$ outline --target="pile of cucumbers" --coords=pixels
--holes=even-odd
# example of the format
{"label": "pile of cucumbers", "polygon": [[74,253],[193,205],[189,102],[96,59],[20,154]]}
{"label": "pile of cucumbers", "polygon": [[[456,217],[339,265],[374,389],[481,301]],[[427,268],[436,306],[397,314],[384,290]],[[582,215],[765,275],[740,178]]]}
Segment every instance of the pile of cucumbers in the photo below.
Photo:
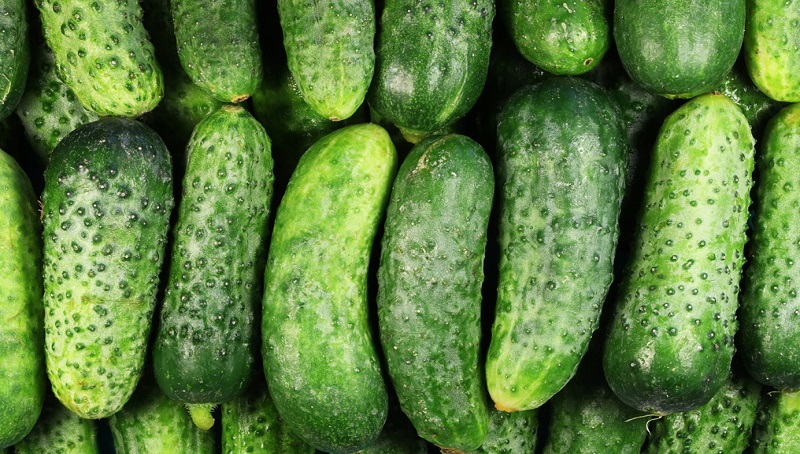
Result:
{"label": "pile of cucumbers", "polygon": [[734,0],[274,0],[1,0],[0,5],[0,453],[428,453],[589,453],[800,453],[800,1]]}

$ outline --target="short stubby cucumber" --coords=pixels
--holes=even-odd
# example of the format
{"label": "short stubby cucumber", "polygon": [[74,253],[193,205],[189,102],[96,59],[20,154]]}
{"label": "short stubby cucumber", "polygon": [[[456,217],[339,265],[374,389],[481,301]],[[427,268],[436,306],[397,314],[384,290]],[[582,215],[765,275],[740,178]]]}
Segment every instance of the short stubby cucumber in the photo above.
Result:
{"label": "short stubby cucumber", "polygon": [[800,169],[800,160],[797,153],[800,148],[800,104],[793,104],[781,111],[768,123],[757,159],[759,174],[759,182],[755,191],[753,229],[749,252],[750,262],[745,272],[739,313],[740,327],[740,352],[751,375],[761,383],[780,389],[800,390],[800,299],[797,294],[800,271],[795,263],[800,260],[800,245],[796,240],[800,233],[795,207],[800,203],[798,173]]}
{"label": "short stubby cucumber", "polygon": [[8,0],[0,4],[0,119],[7,117],[14,111],[25,90],[28,71],[31,58],[28,31],[27,4],[26,0]]}
{"label": "short stubby cucumber", "polygon": [[639,216],[639,227],[630,247],[631,255],[622,279],[605,343],[603,367],[610,386],[623,402],[640,410],[658,415],[691,410],[708,402],[726,380],[734,351],[734,334],[737,328],[736,312],[742,266],[754,162],[754,142],[747,119],[730,99],[718,94],[707,94],[689,101],[668,117],[661,128],[653,151]]}
{"label": "short stubby cucumber", "polygon": [[753,454],[779,454],[800,452],[800,426],[798,422],[800,418],[800,392],[765,392],[762,397],[757,414],[749,451]]}
{"label": "short stubby cucumber", "polygon": [[99,454],[99,448],[96,437],[96,424],[94,420],[83,419],[65,407],[53,395],[47,395],[41,416],[34,427],[25,438],[14,446],[15,454]]}
{"label": "short stubby cucumber", "polygon": [[487,435],[483,445],[471,453],[478,454],[532,454],[536,452],[539,429],[539,409],[508,413],[500,410],[492,409],[489,414],[489,423]]}
{"label": "short stubby cucumber", "polygon": [[0,373],[3,382],[0,388],[0,448],[10,446],[24,437],[34,425],[41,411],[46,390],[42,318],[42,250],[41,229],[36,198],[30,180],[15,160],[0,149],[0,287],[3,291],[0,306]]}
{"label": "short stubby cucumber", "polygon": [[200,2],[189,0],[174,0],[170,2],[179,59],[184,69],[191,79],[221,101],[234,103],[244,101],[252,95],[261,83],[263,68],[257,28],[255,0],[207,0]]}
{"label": "short stubby cucumber", "polygon": [[82,417],[93,419],[107,417],[119,410],[130,397],[142,373],[168,231],[170,214],[173,206],[171,160],[163,141],[150,128],[135,120],[111,117],[83,125],[67,135],[55,149],[45,173],[43,200],[45,347],[47,370],[55,396],[68,408]]}
{"label": "short stubby cucumber", "polygon": [[374,45],[376,23],[374,0],[278,0],[278,9],[289,68],[304,98],[318,114],[333,121],[346,119],[353,115],[363,102],[373,76],[375,60]]}
{"label": "short stubby cucumber", "polygon": [[488,408],[480,358],[483,267],[489,218],[494,195],[494,176],[490,159],[478,143],[463,135],[452,134],[423,139],[411,151],[400,168],[394,183],[385,221],[378,278],[377,308],[381,342],[389,373],[401,406],[421,437],[443,448],[473,450],[481,446],[488,430]]}
{"label": "short stubby cucumber", "polygon": [[748,0],[748,11],[745,30],[743,52],[747,65],[748,72],[754,84],[769,97],[777,101],[794,102],[800,101],[800,64],[797,60],[800,56],[800,34],[797,27],[800,22],[800,3],[793,1]]}
{"label": "short stubby cucumber", "polygon": [[367,274],[373,242],[386,205],[397,164],[396,151],[387,132],[379,126],[367,123],[342,128],[320,139],[304,154],[293,174],[277,211],[265,274],[262,320],[262,348],[264,368],[271,396],[280,415],[290,428],[308,443],[320,450],[336,453],[357,451],[376,439],[387,417],[388,396],[381,372],[376,345],[368,323],[367,300]]}
{"label": "short stubby cucumber", "polygon": [[230,400],[243,392],[249,380],[259,347],[256,316],[260,302],[266,250],[267,226],[272,198],[273,168],[270,140],[261,124],[241,106],[225,105],[197,124],[187,147],[188,161],[176,223],[173,228],[173,241],[165,296],[160,311],[160,321],[153,347],[153,365],[157,383],[168,397],[189,404],[193,417],[200,417],[199,408],[205,408],[205,422],[195,420],[202,427],[213,420],[207,410],[213,405]]}
{"label": "short stubby cucumber", "polygon": [[54,56],[58,74],[84,106],[102,116],[116,116],[135,117],[153,109],[163,97],[163,77],[154,53],[154,48],[141,21],[142,11],[137,0],[34,0],[41,17],[44,37]]}
{"label": "short stubby cucumber", "polygon": [[496,313],[486,363],[486,378],[489,392],[497,408],[508,412],[537,408],[560,390],[574,374],[598,325],[602,306],[612,280],[612,265],[619,232],[618,219],[624,188],[628,145],[618,106],[606,91],[593,83],[578,78],[558,77],[521,89],[510,98],[501,110],[498,122],[499,230],[500,263]]}

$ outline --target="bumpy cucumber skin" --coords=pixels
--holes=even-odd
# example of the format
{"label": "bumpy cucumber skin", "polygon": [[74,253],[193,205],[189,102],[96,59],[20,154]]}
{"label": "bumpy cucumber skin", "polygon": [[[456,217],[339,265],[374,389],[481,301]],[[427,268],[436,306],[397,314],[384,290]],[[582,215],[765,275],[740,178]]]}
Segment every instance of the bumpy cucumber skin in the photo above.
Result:
{"label": "bumpy cucumber skin", "polygon": [[502,0],[498,7],[508,27],[509,32],[519,51],[524,57],[544,70],[559,75],[578,75],[589,71],[599,63],[611,45],[611,4],[605,0],[537,0],[522,2],[511,0]]}
{"label": "bumpy cucumber skin", "polygon": [[539,417],[538,410],[529,410],[510,413],[492,409],[489,414],[489,426],[487,436],[482,446],[474,451],[475,454],[532,454],[536,451],[539,426]]}
{"label": "bumpy cucumber skin", "polygon": [[614,251],[619,233],[618,220],[625,179],[625,167],[628,151],[625,133],[619,118],[619,108],[606,91],[594,84],[581,79],[561,77],[523,88],[510,98],[501,111],[498,122],[500,263],[496,312],[486,363],[487,386],[497,408],[507,411],[527,410],[539,407],[562,388],[574,374],[598,324],[602,305],[611,282]]}
{"label": "bumpy cucumber skin", "polygon": [[266,269],[262,321],[262,348],[264,368],[272,398],[282,418],[306,442],[321,450],[331,452],[351,452],[367,445],[378,436],[387,417],[388,397],[367,318],[367,271],[374,238],[386,204],[397,164],[396,152],[387,132],[375,124],[362,124],[342,128],[320,139],[303,155],[291,179],[277,212]]}
{"label": "bumpy cucumber skin", "polygon": [[7,117],[14,111],[25,90],[27,76],[31,57],[30,52],[28,33],[27,4],[26,0],[9,0],[0,5],[0,119]]}
{"label": "bumpy cucumber skin", "polygon": [[732,101],[722,95],[708,94],[689,101],[668,117],[661,129],[653,153],[639,218],[639,230],[631,245],[631,256],[620,286],[615,312],[606,338],[603,365],[610,387],[623,402],[643,411],[660,414],[691,410],[707,403],[722,385],[730,367],[734,349],[733,336],[737,329],[736,312],[742,266],[754,157],[754,141],[745,117]]}
{"label": "bumpy cucumber skin", "polygon": [[745,20],[745,0],[617,0],[614,5],[614,36],[618,52],[625,68],[633,80],[647,89],[667,97],[690,98],[710,91],[718,85],[734,64],[742,46]]}
{"label": "bumpy cucumber skin", "polygon": [[494,2],[487,0],[472,1],[448,0],[426,4],[404,0],[386,0],[382,14],[380,30],[377,36],[375,74],[367,98],[370,105],[381,116],[394,124],[410,136],[418,136],[438,129],[463,117],[475,103],[483,88],[487,74],[492,38],[491,24],[495,14]]}
{"label": "bumpy cucumber skin", "polygon": [[189,0],[172,0],[171,8],[179,58],[184,69],[191,79],[222,102],[241,102],[251,96],[261,83],[263,69],[257,27],[255,0],[207,0],[200,2]]}
{"label": "bumpy cucumber skin", "polygon": [[16,110],[32,148],[42,162],[47,162],[50,154],[64,137],[79,126],[96,120],[100,117],[92,111],[85,108],[66,84],[58,77],[52,52],[43,44],[34,59],[27,88]]}
{"label": "bumpy cucumber skin", "polygon": [[482,444],[488,429],[488,408],[480,361],[482,282],[488,223],[493,201],[494,177],[491,162],[481,146],[464,135],[450,135],[426,138],[417,144],[400,167],[394,183],[385,221],[378,278],[377,308],[381,342],[391,378],[401,406],[421,437],[441,447],[463,450],[474,450]]}
{"label": "bumpy cucumber skin", "polygon": [[725,78],[720,86],[714,91],[722,94],[734,101],[748,120],[756,140],[760,140],[766,123],[782,108],[787,105],[772,99],[757,88],[749,77],[743,60],[739,60]]}
{"label": "bumpy cucumber skin", "polygon": [[376,23],[374,0],[278,0],[278,9],[289,68],[304,98],[318,114],[333,121],[346,119],[353,115],[363,102],[373,76],[375,62],[374,43]]}
{"label": "bumpy cucumber skin", "polygon": [[29,179],[13,158],[0,149],[0,268],[2,295],[0,306],[0,374],[2,381],[0,397],[0,447],[7,447],[22,439],[34,425],[42,409],[46,386],[43,344],[42,307],[42,250],[41,229],[35,196]]}
{"label": "bumpy cucumber skin", "polygon": [[798,422],[800,418],[800,392],[765,392],[760,403],[752,436],[750,453],[755,454],[778,454],[798,452],[800,448],[800,426]]}
{"label": "bumpy cucumber skin", "polygon": [[248,382],[258,349],[256,313],[260,304],[268,220],[272,195],[273,165],[270,140],[263,128],[251,114],[239,106],[225,105],[200,122],[195,129],[188,147],[188,163],[177,220],[173,228],[173,242],[168,281],[160,314],[160,322],[153,348],[154,375],[160,387],[168,397],[186,403],[218,404],[230,400],[243,392]]}
{"label": "bumpy cucumber skin", "polygon": [[116,116],[135,117],[153,109],[163,97],[163,77],[154,53],[154,48],[141,21],[142,11],[137,0],[98,1],[78,0],[67,2],[55,0],[34,0],[41,16],[44,38],[54,54],[58,74],[84,106],[102,116]]}
{"label": "bumpy cucumber skin", "polygon": [[44,293],[45,353],[48,373],[54,394],[68,408],[84,418],[103,418],[119,410],[131,395],[142,373],[173,202],[170,158],[162,140],[148,127],[134,120],[112,117],[83,125],[65,137],[53,153],[45,174],[45,187],[42,195],[44,224]]}
{"label": "bumpy cucumber skin", "polygon": [[46,399],[40,418],[29,434],[14,447],[16,454],[99,454],[96,438],[95,421],[81,418],[66,408],[55,397],[51,396]]}
{"label": "bumpy cucumber skin", "polygon": [[800,148],[800,104],[793,104],[780,111],[768,124],[757,160],[760,180],[756,190],[754,225],[749,253],[750,262],[745,272],[739,316],[741,336],[739,347],[749,372],[758,382],[780,389],[800,390],[800,301],[797,284],[800,279],[795,262],[800,260],[800,247],[795,240],[800,234],[800,227],[794,217],[800,198],[795,188],[799,183],[797,177],[800,167],[797,153]]}
{"label": "bumpy cucumber skin", "polygon": [[800,35],[797,30],[800,19],[800,3],[792,1],[748,0],[748,12],[746,22],[743,51],[749,75],[755,85],[768,96],[776,101],[795,102],[800,101],[800,66],[797,61],[800,56]]}

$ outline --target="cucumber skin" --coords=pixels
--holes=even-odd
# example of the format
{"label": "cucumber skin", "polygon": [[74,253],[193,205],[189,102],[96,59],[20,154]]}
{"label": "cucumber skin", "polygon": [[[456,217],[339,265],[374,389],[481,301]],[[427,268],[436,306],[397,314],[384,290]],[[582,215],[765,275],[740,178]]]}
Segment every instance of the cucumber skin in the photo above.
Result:
{"label": "cucumber skin", "polygon": [[748,12],[746,22],[743,51],[749,75],[755,85],[768,96],[776,101],[793,102],[800,102],[800,67],[797,63],[798,49],[800,42],[796,29],[800,16],[800,5],[795,2],[777,2],[765,0],[747,0]]}
{"label": "cucumber skin", "polygon": [[42,267],[42,250],[41,229],[35,195],[28,177],[13,158],[0,149],[0,240],[0,271],[2,275],[0,286],[3,290],[3,301],[0,305],[0,356],[3,360],[0,369],[3,385],[0,390],[0,448],[10,446],[24,437],[34,425],[42,409],[46,386],[43,344]]}
{"label": "cucumber skin", "polygon": [[773,100],[761,91],[752,83],[742,58],[737,62],[721,84],[715,91],[726,96],[735,102],[747,119],[753,132],[754,138],[760,140],[767,122],[788,104]]}
{"label": "cucumber skin", "polygon": [[6,0],[0,7],[0,119],[7,117],[14,111],[25,90],[28,71],[31,57],[28,34],[27,4],[26,0]]}
{"label": "cucumber skin", "polygon": [[377,308],[381,342],[389,373],[401,406],[421,437],[441,447],[462,450],[474,450],[482,445],[488,429],[488,408],[480,360],[482,284],[487,231],[494,193],[494,177],[491,162],[481,146],[466,136],[453,134],[422,139],[405,159],[396,176],[385,220],[378,277]]}
{"label": "cucumber skin", "polygon": [[183,68],[193,82],[202,87],[222,102],[241,102],[253,94],[261,83],[263,69],[257,27],[255,0],[208,0],[201,2],[189,0],[171,0],[171,9],[179,58]]}
{"label": "cucumber skin", "polygon": [[742,46],[745,18],[745,0],[715,0],[711,1],[695,0],[617,0],[614,7],[614,38],[624,67],[634,81],[649,90],[668,97],[691,98],[710,91],[720,84],[734,64]]}
{"label": "cucumber skin", "polygon": [[476,102],[483,88],[487,74],[492,38],[491,24],[495,14],[494,1],[480,0],[473,2],[450,0],[425,5],[405,0],[386,0],[380,22],[380,31],[377,35],[375,73],[367,98],[370,105],[381,116],[411,135],[435,131],[464,116]]}
{"label": "cucumber skin", "polygon": [[536,452],[539,427],[539,417],[538,410],[531,410],[508,413],[491,408],[489,415],[489,427],[486,439],[481,447],[472,452],[476,454],[532,454]]}
{"label": "cucumber skin", "polygon": [[67,135],[57,147],[45,172],[45,187],[42,195],[44,218],[44,298],[45,354],[48,374],[54,394],[68,408],[83,418],[97,419],[108,416],[119,410],[132,394],[142,372],[168,230],[169,217],[173,206],[171,162],[162,140],[148,127],[134,120],[111,117],[84,125]]}
{"label": "cucumber skin", "polygon": [[639,230],[631,245],[631,256],[621,281],[615,311],[606,337],[603,366],[610,387],[623,402],[640,410],[659,415],[694,409],[708,402],[726,379],[734,351],[733,337],[737,327],[736,313],[741,273],[753,167],[754,143],[747,120],[733,102],[721,95],[707,94],[689,101],[668,117],[660,131],[652,156],[639,217]]}
{"label": "cucumber skin", "polygon": [[[508,411],[538,408],[560,390],[574,374],[598,325],[602,305],[611,282],[614,251],[619,233],[618,218],[624,187],[628,149],[618,107],[607,92],[595,84],[576,78],[558,77],[520,90],[508,100],[501,111],[498,122],[499,228],[500,265],[496,312],[486,362],[487,387],[497,408]],[[571,317],[563,317],[566,309]]]}
{"label": "cucumber skin", "polygon": [[44,37],[54,55],[58,74],[84,106],[101,116],[116,116],[135,117],[153,109],[163,97],[163,75],[154,54],[154,48],[141,21],[142,11],[137,0],[111,0],[76,0],[67,4],[54,0],[33,0],[40,13]]}
{"label": "cucumber skin", "polygon": [[291,429],[312,446],[327,452],[351,452],[367,445],[378,436],[387,417],[388,397],[367,318],[367,270],[373,241],[386,204],[397,164],[396,152],[387,132],[376,124],[362,124],[342,128],[320,139],[303,155],[290,181],[276,215],[266,269],[262,319],[262,357],[271,396],[281,416]]}
{"label": "cucumber skin", "polygon": [[66,408],[54,396],[49,396],[45,401],[41,416],[34,427],[28,435],[14,446],[16,454],[99,454],[96,438],[95,421],[81,418]]}
{"label": "cucumber skin", "polygon": [[748,370],[755,379],[764,384],[780,389],[800,390],[800,330],[797,323],[800,300],[797,296],[795,260],[800,260],[800,247],[792,240],[800,233],[793,215],[800,198],[795,190],[800,163],[797,159],[797,151],[800,147],[800,104],[792,104],[781,111],[768,123],[757,159],[760,180],[756,190],[754,225],[748,256],[751,261],[745,272],[742,297],[739,313],[741,340],[739,347]]}
{"label": "cucumber skin", "polygon": [[226,105],[197,124],[188,147],[188,163],[177,220],[173,228],[173,242],[168,281],[161,309],[159,327],[153,347],[154,373],[159,386],[168,397],[186,403],[223,403],[242,393],[248,382],[258,349],[256,314],[260,303],[268,221],[271,203],[273,178],[270,140],[262,126],[242,107]]}
{"label": "cucumber skin", "polygon": [[290,70],[304,98],[318,114],[333,121],[343,120],[352,116],[363,102],[373,76],[375,62],[374,43],[376,23],[374,0],[278,0],[278,11]]}
{"label": "cucumber skin", "polygon": [[778,454],[796,452],[800,449],[800,428],[797,422],[800,417],[800,392],[765,392],[760,403],[752,436],[750,453],[755,454]]}

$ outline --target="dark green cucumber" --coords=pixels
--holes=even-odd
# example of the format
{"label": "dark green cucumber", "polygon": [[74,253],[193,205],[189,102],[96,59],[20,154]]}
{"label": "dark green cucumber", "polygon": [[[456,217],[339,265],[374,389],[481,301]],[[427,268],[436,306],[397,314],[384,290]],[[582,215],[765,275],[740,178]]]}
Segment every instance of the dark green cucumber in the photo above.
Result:
{"label": "dark green cucumber", "polygon": [[382,217],[397,163],[396,153],[387,132],[375,124],[360,124],[339,129],[317,141],[301,158],[277,211],[266,268],[262,321],[262,348],[264,368],[272,398],[281,416],[293,431],[317,449],[330,452],[353,452],[376,440],[387,417],[388,399],[376,349],[369,327],[367,309],[367,273],[373,241]]}
{"label": "dark green cucumber", "polygon": [[468,2],[457,0],[444,0],[440,2],[424,3],[405,0],[386,0],[380,22],[380,31],[377,36],[375,74],[367,98],[371,107],[383,117],[401,129],[410,141],[416,142],[423,136],[463,117],[475,103],[483,88],[487,74],[491,44],[491,26],[495,13],[494,1],[484,0]]}
{"label": "dark green cucumber", "polygon": [[800,406],[800,392],[780,392],[768,391],[763,395],[760,403],[752,436],[750,453],[755,454],[779,454],[800,452]]}
{"label": "dark green cucumber", "polygon": [[189,0],[174,0],[170,2],[178,53],[182,66],[191,79],[222,102],[241,102],[251,96],[256,90],[261,82],[263,69],[257,28],[255,0],[208,0],[201,2]]}
{"label": "dark green cucumber", "polygon": [[154,53],[154,48],[141,21],[142,11],[137,0],[79,0],[67,3],[57,0],[34,0],[41,16],[44,38],[54,54],[58,74],[84,106],[102,116],[108,115],[134,117],[153,109],[163,97],[163,77]]}
{"label": "dark green cucumber", "polygon": [[559,75],[578,75],[589,71],[599,63],[611,45],[611,32],[612,4],[606,0],[538,0],[523,2],[512,0],[502,0],[498,6],[511,36],[520,52],[524,57],[544,70]]}
{"label": "dark green cucumber", "polygon": [[401,406],[421,437],[441,447],[462,450],[475,450],[483,443],[488,427],[488,408],[480,361],[482,284],[487,231],[494,193],[494,177],[491,162],[481,146],[466,136],[453,134],[426,138],[419,142],[404,161],[395,179],[385,221],[378,278],[377,307],[381,341],[390,376]]}
{"label": "dark green cucumber", "polygon": [[65,407],[52,395],[47,396],[41,415],[35,426],[25,438],[19,442],[14,447],[16,454],[96,454],[100,453],[96,438],[96,426],[95,421],[81,418]]}
{"label": "dark green cucumber", "polygon": [[30,180],[14,159],[0,149],[0,268],[2,295],[0,306],[0,371],[1,382],[0,393],[0,448],[10,446],[24,437],[34,425],[41,411],[46,389],[43,343],[42,310],[42,249],[41,230],[36,199]]}
{"label": "dark green cucumber", "polygon": [[104,418],[119,410],[130,397],[142,373],[166,242],[173,200],[170,156],[162,140],[148,127],[134,120],[119,118],[106,118],[81,126],[65,137],[55,149],[45,173],[45,187],[42,195],[44,226],[44,269],[45,351],[48,373],[54,393],[65,406],[84,418]]}
{"label": "dark green cucumber", "polygon": [[363,102],[373,76],[375,60],[374,45],[376,23],[374,0],[278,0],[278,9],[289,68],[305,100],[320,115],[333,121],[346,119],[353,115]]}
{"label": "dark green cucumber", "polygon": [[[159,386],[169,398],[188,404],[194,418],[203,416],[196,412],[204,405],[207,412],[211,405],[225,402],[244,392],[258,351],[256,314],[261,295],[264,260],[273,181],[271,143],[262,126],[241,106],[225,105],[197,124],[187,149],[188,161],[176,223],[173,228],[173,242],[168,281],[160,314],[160,322],[153,348],[154,373]],[[213,420],[195,420],[201,428],[208,429]]]}
{"label": "dark green cucumber", "polygon": [[759,180],[755,197],[752,240],[748,256],[751,261],[745,273],[739,316],[741,336],[739,347],[750,374],[761,383],[780,389],[800,390],[800,299],[798,295],[798,284],[800,273],[795,262],[800,260],[800,247],[795,240],[800,231],[795,215],[795,207],[800,201],[800,196],[795,189],[800,162],[796,153],[800,147],[800,104],[793,104],[779,112],[767,125],[758,157]]}
{"label": "dark green cucumber", "polygon": [[668,117],[661,129],[653,151],[638,222],[639,228],[631,246],[631,256],[621,281],[614,315],[606,338],[603,365],[610,387],[623,402],[640,410],[659,415],[694,409],[708,402],[722,385],[728,373],[734,350],[733,336],[737,329],[736,312],[752,180],[754,141],[746,118],[732,101],[722,95],[708,94],[691,100]]}
{"label": "dark green cucumber", "polygon": [[735,102],[748,120],[756,140],[760,140],[766,123],[782,108],[787,105],[772,99],[762,92],[753,83],[747,73],[744,61],[740,58],[724,79],[722,83],[715,91],[726,96]]}
{"label": "dark green cucumber", "polygon": [[710,91],[720,84],[736,60],[742,46],[745,18],[745,0],[617,0],[614,6],[614,36],[618,52],[625,68],[633,80],[647,89],[668,97],[690,98]]}
{"label": "dark green cucumber", "polygon": [[26,0],[7,0],[0,5],[0,119],[7,117],[14,111],[25,90],[27,76],[31,57],[30,52],[28,32],[27,5]]}
{"label": "dark green cucumber", "polygon": [[489,414],[489,424],[487,436],[482,446],[473,452],[477,454],[533,454],[536,450],[539,425],[539,417],[538,410],[529,410],[510,413],[492,409]]}
{"label": "dark green cucumber", "polygon": [[768,96],[776,101],[796,102],[800,101],[800,65],[797,60],[800,55],[800,35],[797,30],[800,19],[800,4],[792,1],[748,0],[748,12],[746,22],[743,51],[749,75],[757,87]]}
{"label": "dark green cucumber", "polygon": [[487,386],[497,409],[515,411],[537,408],[560,390],[574,374],[598,324],[602,305],[611,282],[614,251],[619,233],[618,218],[624,187],[628,148],[618,106],[604,89],[583,79],[558,77],[521,89],[507,101],[500,113],[498,124],[500,264],[496,312],[486,363]]}

